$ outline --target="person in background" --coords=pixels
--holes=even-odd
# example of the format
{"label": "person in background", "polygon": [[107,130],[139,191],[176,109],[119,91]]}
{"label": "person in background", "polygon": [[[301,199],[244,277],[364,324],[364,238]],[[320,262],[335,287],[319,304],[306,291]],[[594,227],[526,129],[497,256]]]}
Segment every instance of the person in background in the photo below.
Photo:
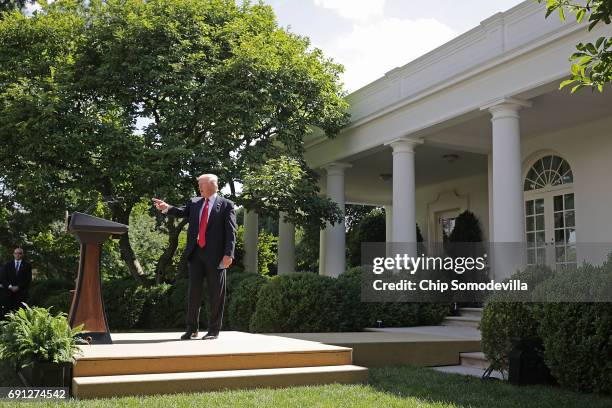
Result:
{"label": "person in background", "polygon": [[3,292],[2,296],[7,298],[2,302],[7,305],[5,307],[5,312],[16,310],[20,307],[21,303],[27,301],[28,289],[32,280],[32,268],[31,264],[23,259],[24,253],[23,249],[18,247],[13,251],[14,260],[7,262],[4,266],[4,270],[0,276],[0,291]]}

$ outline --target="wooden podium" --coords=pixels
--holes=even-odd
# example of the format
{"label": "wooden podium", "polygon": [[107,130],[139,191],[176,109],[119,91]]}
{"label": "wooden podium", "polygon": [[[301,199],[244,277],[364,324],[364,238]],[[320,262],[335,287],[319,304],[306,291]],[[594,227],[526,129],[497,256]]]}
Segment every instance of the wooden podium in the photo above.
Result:
{"label": "wooden podium", "polygon": [[80,258],[76,289],[74,293],[69,315],[70,326],[75,327],[83,323],[85,332],[83,336],[90,344],[112,344],[101,288],[100,259],[102,243],[111,236],[117,236],[128,232],[128,226],[123,224],[110,221],[75,211],[67,220],[67,230],[75,235],[80,244]]}

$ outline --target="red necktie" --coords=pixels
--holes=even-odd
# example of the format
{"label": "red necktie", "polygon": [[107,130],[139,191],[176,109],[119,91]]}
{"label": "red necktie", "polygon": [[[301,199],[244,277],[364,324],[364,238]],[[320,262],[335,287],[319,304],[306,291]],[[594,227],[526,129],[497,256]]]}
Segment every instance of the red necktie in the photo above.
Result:
{"label": "red necktie", "polygon": [[199,231],[198,244],[203,249],[206,243],[205,238],[206,227],[207,229],[208,208],[209,200],[205,198],[205,205],[201,215]]}

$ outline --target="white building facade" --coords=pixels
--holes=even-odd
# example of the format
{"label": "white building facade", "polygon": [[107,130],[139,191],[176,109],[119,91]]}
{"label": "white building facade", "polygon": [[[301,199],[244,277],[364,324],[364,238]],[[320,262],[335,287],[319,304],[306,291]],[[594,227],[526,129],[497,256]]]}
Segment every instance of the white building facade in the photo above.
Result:
{"label": "white building facade", "polygon": [[[475,28],[347,96],[350,105],[351,123],[334,139],[316,133],[306,141],[306,161],[320,173],[322,191],[342,208],[349,203],[384,206],[387,214],[387,241],[414,242],[417,222],[426,242],[440,242],[443,224],[465,210],[471,210],[480,220],[485,240],[492,242],[529,243],[529,262],[545,260],[552,265],[579,263],[583,260],[599,261],[576,253],[576,243],[612,243],[612,91],[601,94],[585,89],[571,95],[569,89],[559,90],[559,83],[568,77],[570,63],[568,59],[579,42],[592,41],[602,35],[612,36],[612,26],[602,25],[591,32],[573,22],[561,22],[555,14],[545,20],[545,6],[528,0],[505,12],[493,15]],[[320,274],[337,276],[345,270],[344,225],[336,225],[321,231]],[[293,240],[279,252],[279,274],[295,269]],[[284,225],[284,234],[294,230]]]}

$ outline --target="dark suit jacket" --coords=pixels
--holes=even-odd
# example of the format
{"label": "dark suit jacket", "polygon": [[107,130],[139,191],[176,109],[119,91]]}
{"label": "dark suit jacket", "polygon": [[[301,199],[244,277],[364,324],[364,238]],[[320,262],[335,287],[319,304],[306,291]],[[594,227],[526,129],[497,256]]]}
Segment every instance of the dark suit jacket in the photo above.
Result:
{"label": "dark suit jacket", "polygon": [[4,270],[0,276],[0,282],[7,290],[9,285],[20,287],[16,294],[17,295],[25,296],[32,280],[32,268],[30,263],[22,259],[19,272],[17,275],[15,268],[15,261],[11,260],[4,265]]}
{"label": "dark suit jacket", "polygon": [[[236,232],[237,228],[235,210],[233,202],[217,194],[215,202],[207,222],[206,237],[206,257],[217,266],[221,261],[225,255],[234,257],[234,253],[236,240]],[[184,207],[169,207],[167,214],[176,217],[187,217],[189,221],[187,236],[187,242],[184,255],[188,258],[196,248],[199,226],[199,216],[200,210],[204,204],[204,199],[201,197],[195,197],[188,201]]]}

